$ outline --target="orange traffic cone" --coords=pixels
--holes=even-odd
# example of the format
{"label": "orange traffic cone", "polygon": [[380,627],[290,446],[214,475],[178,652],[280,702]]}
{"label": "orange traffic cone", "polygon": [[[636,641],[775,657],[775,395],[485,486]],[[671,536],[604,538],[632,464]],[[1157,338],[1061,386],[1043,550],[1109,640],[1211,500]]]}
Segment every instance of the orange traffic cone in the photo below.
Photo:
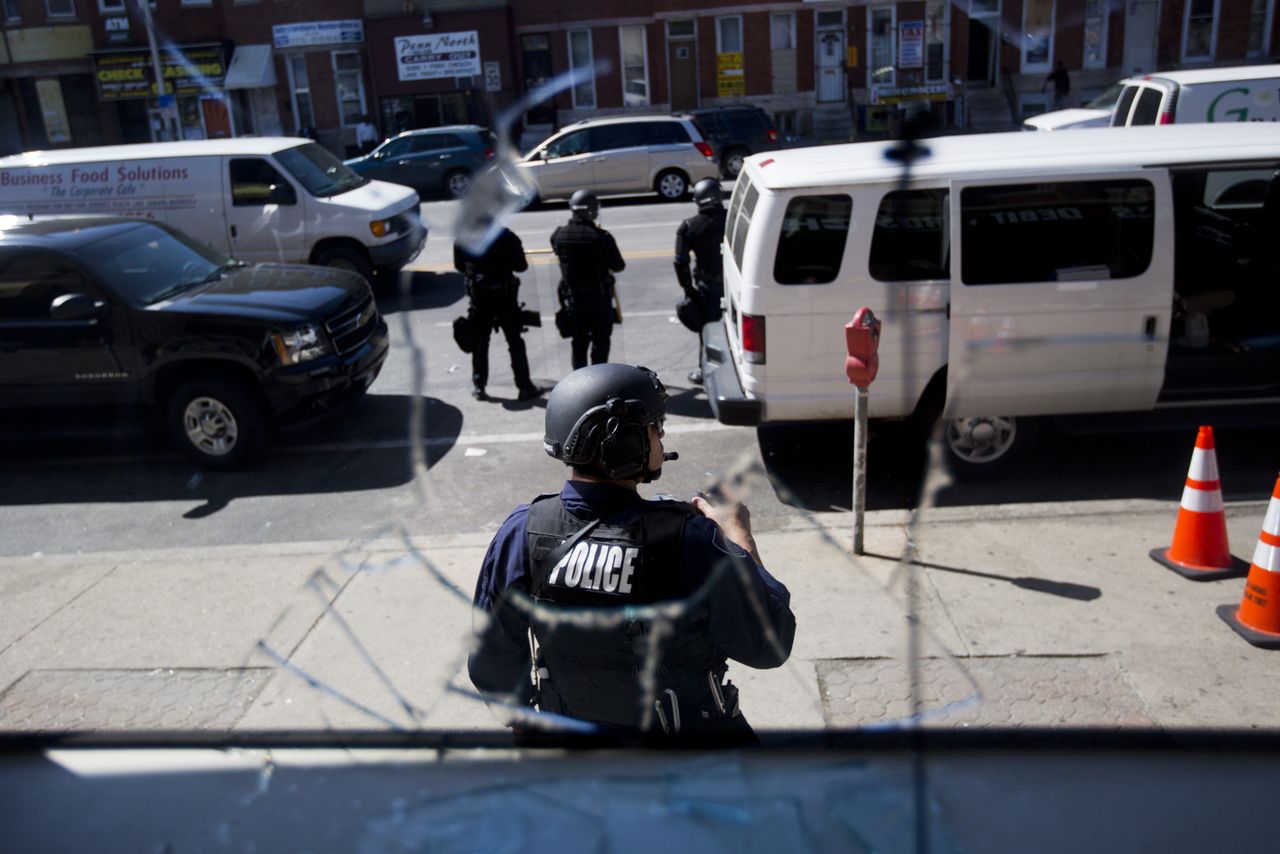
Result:
{"label": "orange traffic cone", "polygon": [[1243,561],[1232,557],[1229,550],[1225,515],[1217,465],[1212,427],[1200,426],[1180,506],[1171,548],[1151,550],[1150,556],[1159,563],[1187,578],[1194,580],[1213,580],[1244,575],[1246,567]]}
{"label": "orange traffic cone", "polygon": [[1251,644],[1268,649],[1280,649],[1280,478],[1278,478],[1267,511],[1248,575],[1242,601],[1238,609],[1231,605],[1217,607],[1216,613]]}

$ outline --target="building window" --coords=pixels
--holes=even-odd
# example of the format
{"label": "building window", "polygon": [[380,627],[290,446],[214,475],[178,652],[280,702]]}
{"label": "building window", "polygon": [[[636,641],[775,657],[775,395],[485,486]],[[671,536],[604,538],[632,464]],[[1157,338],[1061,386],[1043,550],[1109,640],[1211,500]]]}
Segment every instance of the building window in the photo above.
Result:
{"label": "building window", "polygon": [[868,11],[868,30],[870,66],[870,80],[873,85],[893,86],[896,78],[895,70],[896,30],[896,7],[872,7]]}
{"label": "building window", "polygon": [[287,64],[295,118],[298,132],[315,128],[315,120],[306,66],[306,55],[293,55],[288,58]]}
{"label": "building window", "polygon": [[126,0],[98,0],[98,5],[101,12],[108,13],[122,13],[127,11],[126,6]]}
{"label": "building window", "polygon": [[726,17],[716,19],[717,27],[717,53],[743,53],[742,34],[742,17]]}
{"label": "building window", "polygon": [[213,4],[213,0],[181,0],[181,6],[210,6]]}
{"label": "building window", "polygon": [[[45,0],[45,4],[48,17],[74,17],[76,12],[74,0]],[[13,3],[16,12],[17,3]]]}
{"label": "building window", "polygon": [[771,15],[771,49],[776,50],[794,49],[796,45],[795,24],[795,15],[790,13]]}
{"label": "building window", "polygon": [[623,79],[623,101],[625,106],[642,106],[650,104],[647,61],[646,28],[642,26],[620,27],[620,33]]}
{"label": "building window", "polygon": [[1214,46],[1216,42],[1218,11],[1218,0],[1188,0],[1185,9],[1185,17],[1183,30],[1182,61],[1211,60],[1214,56]]}
{"label": "building window", "polygon": [[359,52],[349,51],[347,52],[333,52],[332,59],[335,78],[335,87],[339,109],[341,127],[355,126],[360,123],[366,112],[361,60]]}
{"label": "building window", "polygon": [[1047,71],[1051,68],[1053,60],[1053,47],[1055,0],[1027,0],[1024,7],[1023,26],[1022,71]]}
{"label": "building window", "polygon": [[925,12],[925,82],[945,82],[947,53],[946,44],[946,36],[949,26],[949,4],[943,0],[929,0]]}
{"label": "building window", "polygon": [[1266,55],[1270,50],[1270,36],[1272,27],[1274,0],[1251,0],[1247,48],[1247,55],[1253,57]]}
{"label": "building window", "polygon": [[20,0],[4,0],[4,6],[5,20],[10,21],[15,21],[20,19]]}
{"label": "building window", "polygon": [[1105,68],[1107,64],[1106,59],[1107,47],[1109,0],[1086,0],[1084,25],[1083,68]]}
{"label": "building window", "polygon": [[[570,64],[573,70],[588,70],[593,64],[591,33],[588,29],[568,32]],[[596,108],[596,98],[594,76],[575,85],[572,91],[574,108]]]}

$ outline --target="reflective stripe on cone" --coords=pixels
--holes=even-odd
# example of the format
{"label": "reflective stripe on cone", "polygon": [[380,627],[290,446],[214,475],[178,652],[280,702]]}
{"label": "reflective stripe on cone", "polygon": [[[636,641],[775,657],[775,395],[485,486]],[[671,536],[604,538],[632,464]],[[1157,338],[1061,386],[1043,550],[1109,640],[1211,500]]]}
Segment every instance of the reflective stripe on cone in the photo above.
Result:
{"label": "reflective stripe on cone", "polygon": [[1264,648],[1280,649],[1280,479],[1278,477],[1249,570],[1241,603],[1238,608],[1228,605],[1220,606],[1216,612],[1243,637],[1252,644]]}
{"label": "reflective stripe on cone", "polygon": [[1228,541],[1227,529],[1212,426],[1200,426],[1180,504],[1172,545],[1166,549],[1155,549],[1149,555],[1159,563],[1187,578],[1195,580],[1211,580],[1243,575],[1246,567],[1243,561],[1231,557]]}

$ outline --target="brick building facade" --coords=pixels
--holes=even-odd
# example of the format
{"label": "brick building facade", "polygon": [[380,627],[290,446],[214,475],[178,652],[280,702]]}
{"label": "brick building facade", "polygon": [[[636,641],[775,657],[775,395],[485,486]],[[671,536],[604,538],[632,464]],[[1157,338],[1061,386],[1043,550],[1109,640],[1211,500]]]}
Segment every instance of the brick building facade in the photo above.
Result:
{"label": "brick building facade", "polygon": [[525,118],[526,143],[577,119],[629,111],[664,112],[725,103],[753,103],[769,111],[784,134],[830,138],[878,135],[895,109],[929,110],[943,127],[1000,127],[1046,108],[1045,77],[1059,60],[1071,71],[1073,104],[1134,71],[1273,61],[1280,53],[1276,0],[848,0],[598,0],[592,4],[563,0],[150,0],[165,78],[173,90],[173,104],[159,100],[140,0],[0,0],[0,154],[35,148],[150,140],[168,133],[190,138],[247,134],[292,134],[310,126],[329,148],[342,154],[354,146],[354,125],[368,113],[384,131],[459,122],[488,124],[497,110],[559,73],[596,67],[600,72],[530,111]]}

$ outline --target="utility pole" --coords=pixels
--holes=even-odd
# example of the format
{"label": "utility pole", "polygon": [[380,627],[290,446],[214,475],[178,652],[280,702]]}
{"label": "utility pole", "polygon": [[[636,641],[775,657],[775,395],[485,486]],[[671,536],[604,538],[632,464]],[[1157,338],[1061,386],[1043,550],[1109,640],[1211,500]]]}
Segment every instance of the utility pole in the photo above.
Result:
{"label": "utility pole", "polygon": [[157,96],[160,106],[165,139],[178,139],[178,123],[175,97],[167,97],[169,88],[164,76],[154,31],[154,27],[148,0],[134,0],[141,13],[147,33],[153,68]]}

